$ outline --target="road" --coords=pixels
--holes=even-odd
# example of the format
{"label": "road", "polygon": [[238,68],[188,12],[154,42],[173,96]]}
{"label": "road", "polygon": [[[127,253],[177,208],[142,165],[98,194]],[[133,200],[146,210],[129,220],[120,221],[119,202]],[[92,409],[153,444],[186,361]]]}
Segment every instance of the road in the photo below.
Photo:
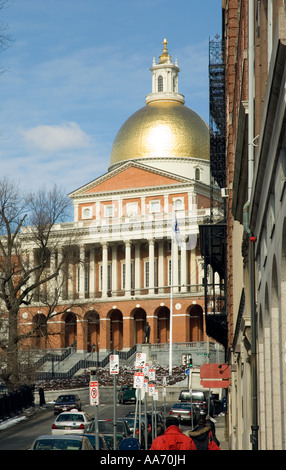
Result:
{"label": "road", "polygon": [[[52,406],[47,406],[47,409],[36,414],[32,417],[26,420],[20,422],[14,426],[6,430],[0,431],[0,450],[25,450],[30,447],[36,437],[40,435],[51,433],[51,426],[55,419]],[[113,404],[100,404],[98,407],[98,418],[113,418]],[[116,411],[117,417],[124,417],[129,411],[135,411],[135,404],[129,404],[119,405],[118,403]],[[83,406],[83,410],[90,414],[92,416],[94,416],[94,407],[87,404]],[[157,402],[156,408],[159,412],[164,410],[163,403]],[[142,403],[142,412],[144,406]]]}

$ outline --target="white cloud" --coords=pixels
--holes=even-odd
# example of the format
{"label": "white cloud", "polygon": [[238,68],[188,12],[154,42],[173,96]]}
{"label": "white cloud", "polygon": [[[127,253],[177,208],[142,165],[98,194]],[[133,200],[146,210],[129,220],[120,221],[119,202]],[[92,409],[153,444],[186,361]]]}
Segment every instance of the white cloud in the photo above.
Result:
{"label": "white cloud", "polygon": [[44,151],[58,151],[83,148],[88,147],[91,143],[91,138],[86,133],[82,131],[79,125],[73,122],[69,122],[61,125],[41,125],[25,130],[23,129],[19,131],[24,137],[29,146]]}

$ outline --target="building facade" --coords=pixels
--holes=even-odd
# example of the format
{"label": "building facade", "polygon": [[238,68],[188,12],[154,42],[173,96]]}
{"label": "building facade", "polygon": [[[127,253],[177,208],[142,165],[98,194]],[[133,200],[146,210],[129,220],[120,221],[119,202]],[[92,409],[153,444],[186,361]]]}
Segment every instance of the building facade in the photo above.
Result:
{"label": "building facade", "polygon": [[[178,80],[179,70],[177,62],[173,63],[164,39],[163,49],[157,64],[154,58],[151,69],[152,75],[152,92],[146,96],[146,105],[137,111],[123,124],[114,140],[108,172],[69,194],[74,206],[74,222],[59,224],[53,229],[53,236],[59,239],[58,248],[46,270],[52,270],[54,263],[58,263],[67,245],[70,251],[69,261],[59,278],[38,291],[37,302],[20,312],[21,327],[28,329],[33,325],[38,325],[39,334],[34,337],[32,347],[37,348],[63,348],[74,344],[79,352],[95,350],[104,353],[114,350],[127,350],[144,341],[144,327],[147,321],[151,327],[150,344],[186,343],[207,341],[204,317],[203,264],[199,244],[199,224],[209,215],[210,207],[209,182],[209,130],[207,124],[192,110],[185,105],[184,96],[178,92]],[[46,322],[45,306],[48,302],[50,289],[55,289],[56,282],[60,300],[54,309],[55,314]],[[29,227],[24,235],[31,260],[36,259],[36,248],[29,243]],[[215,217],[220,217],[220,190],[215,192],[216,206],[214,210]],[[179,229],[174,238],[176,222]],[[54,335],[42,335],[42,330]]]}
{"label": "building facade", "polygon": [[232,450],[278,450],[285,449],[285,394],[286,390],[285,375],[285,301],[284,297],[285,267],[285,148],[286,6],[283,0],[227,0],[223,1],[226,75],[227,169],[227,184],[229,191],[227,218],[228,240],[227,272],[228,276],[229,360],[232,372],[231,385],[229,389],[229,437]]}

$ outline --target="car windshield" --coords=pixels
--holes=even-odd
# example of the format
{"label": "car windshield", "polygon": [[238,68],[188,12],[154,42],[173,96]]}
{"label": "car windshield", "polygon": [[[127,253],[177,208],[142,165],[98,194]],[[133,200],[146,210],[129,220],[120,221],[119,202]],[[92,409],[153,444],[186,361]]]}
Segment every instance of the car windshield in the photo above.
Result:
{"label": "car windshield", "polygon": [[59,415],[56,421],[78,421],[82,422],[84,421],[84,417],[82,414],[64,413]]}
{"label": "car windshield", "polygon": [[66,438],[67,439],[56,439],[44,438],[46,439],[41,439],[36,442],[34,449],[37,450],[81,450],[82,446],[82,442],[79,438],[79,440]]}
{"label": "car windshield", "polygon": [[62,395],[64,396],[59,396],[56,401],[57,402],[59,403],[64,402],[73,402],[75,401],[75,397],[72,395]]}

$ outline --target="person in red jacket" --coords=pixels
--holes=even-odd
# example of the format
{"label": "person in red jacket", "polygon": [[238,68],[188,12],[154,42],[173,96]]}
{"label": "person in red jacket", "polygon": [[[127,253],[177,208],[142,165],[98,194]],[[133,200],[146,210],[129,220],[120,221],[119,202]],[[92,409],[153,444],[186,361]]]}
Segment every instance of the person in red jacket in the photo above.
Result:
{"label": "person in red jacket", "polygon": [[161,435],[154,439],[151,446],[151,450],[197,450],[195,445],[192,439],[186,435],[182,433],[179,427],[179,420],[174,417],[170,417],[166,419],[166,429],[165,433]]}

